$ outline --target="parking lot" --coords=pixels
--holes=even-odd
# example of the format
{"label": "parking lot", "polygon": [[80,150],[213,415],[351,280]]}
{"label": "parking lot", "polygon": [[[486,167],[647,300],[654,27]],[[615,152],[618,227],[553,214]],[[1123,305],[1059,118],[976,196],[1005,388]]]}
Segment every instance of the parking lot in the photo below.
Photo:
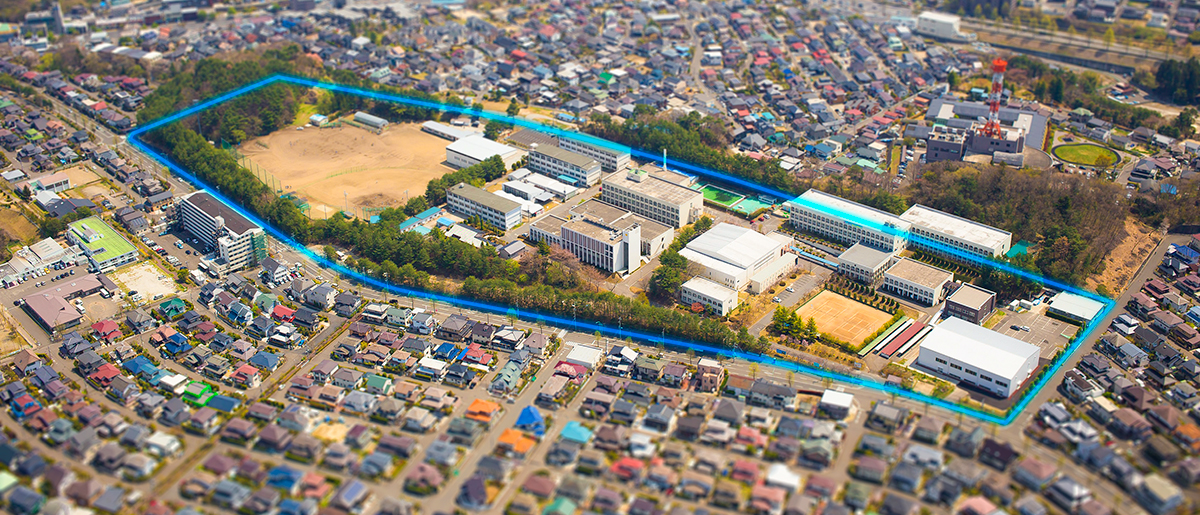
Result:
{"label": "parking lot", "polygon": [[[1041,305],[1030,311],[1023,313],[1014,313],[1006,311],[1006,315],[993,330],[1037,346],[1041,349],[1041,358],[1052,358],[1058,350],[1067,346],[1070,338],[1079,328],[1074,325],[1048,317],[1044,315],[1045,305]],[[1013,329],[1014,325],[1020,328],[1029,327],[1028,331],[1021,329]]]}

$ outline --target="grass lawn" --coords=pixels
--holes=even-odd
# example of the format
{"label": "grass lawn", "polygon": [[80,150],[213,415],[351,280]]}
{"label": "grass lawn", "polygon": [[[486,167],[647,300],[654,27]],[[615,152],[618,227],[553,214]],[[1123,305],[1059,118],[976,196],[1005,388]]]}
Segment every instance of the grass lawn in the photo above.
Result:
{"label": "grass lawn", "polygon": [[295,119],[294,120],[293,125],[299,126],[303,126],[309,122],[309,118],[314,114],[317,114],[317,106],[312,104],[301,103],[298,107]]}
{"label": "grass lawn", "polygon": [[889,168],[889,173],[892,175],[896,175],[898,171],[900,161],[902,152],[901,147],[896,146],[891,149],[891,156]]}
{"label": "grass lawn", "polygon": [[1052,149],[1052,153],[1058,158],[1071,163],[1080,165],[1091,166],[1095,165],[1102,156],[1106,156],[1109,158],[1108,165],[1117,164],[1120,160],[1119,156],[1112,150],[1095,144],[1085,143],[1081,144],[1072,144],[1059,146]]}

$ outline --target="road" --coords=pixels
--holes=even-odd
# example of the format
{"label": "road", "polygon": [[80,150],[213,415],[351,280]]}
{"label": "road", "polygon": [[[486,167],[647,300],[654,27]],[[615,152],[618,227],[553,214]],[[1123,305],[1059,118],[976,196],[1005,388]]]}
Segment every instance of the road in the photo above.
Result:
{"label": "road", "polygon": [[1064,32],[1050,32],[1043,29],[1034,29],[1027,27],[1014,28],[1004,25],[985,24],[968,18],[962,18],[963,30],[974,30],[978,32],[995,33],[1048,43],[1066,44],[1093,49],[1102,49],[1109,52],[1123,55],[1140,60],[1157,62],[1173,58],[1169,54],[1160,51],[1118,43],[1106,46],[1102,40],[1090,38],[1085,35],[1077,35],[1073,36]]}

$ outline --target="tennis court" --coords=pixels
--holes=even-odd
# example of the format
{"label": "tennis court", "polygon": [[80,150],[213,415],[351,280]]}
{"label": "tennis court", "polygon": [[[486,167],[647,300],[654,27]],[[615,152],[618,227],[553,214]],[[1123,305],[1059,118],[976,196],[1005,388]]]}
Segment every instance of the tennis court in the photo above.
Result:
{"label": "tennis court", "polygon": [[798,309],[797,313],[804,321],[811,317],[815,320],[818,330],[840,340],[856,345],[861,344],[863,340],[891,320],[892,316],[887,313],[833,292],[827,290],[822,292]]}
{"label": "tennis court", "polygon": [[773,207],[773,204],[769,204],[750,197],[746,197],[732,207],[734,211],[748,215],[752,214],[762,209]]}
{"label": "tennis court", "polygon": [[711,185],[704,185],[701,189],[706,201],[712,202],[723,206],[729,208],[744,198],[743,196]]}

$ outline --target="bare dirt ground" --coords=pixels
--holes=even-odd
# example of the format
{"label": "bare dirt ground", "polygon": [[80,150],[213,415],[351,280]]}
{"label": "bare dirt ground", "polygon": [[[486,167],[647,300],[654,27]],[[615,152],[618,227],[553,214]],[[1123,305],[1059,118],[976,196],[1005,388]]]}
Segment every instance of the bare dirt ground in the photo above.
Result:
{"label": "bare dirt ground", "polygon": [[8,309],[0,307],[0,356],[7,356],[29,346],[24,337],[17,330],[17,325],[8,313]]}
{"label": "bare dirt ground", "polygon": [[100,180],[99,176],[88,169],[83,165],[77,165],[61,171],[68,175],[72,189],[77,188]]}
{"label": "bare dirt ground", "polygon": [[891,315],[830,291],[823,291],[796,311],[803,320],[813,317],[819,330],[836,338],[854,345],[860,344],[864,338],[874,332],[891,319]]}
{"label": "bare dirt ground", "polygon": [[9,236],[22,241],[27,241],[37,235],[38,229],[27,219],[23,215],[20,211],[13,209],[0,209],[0,229],[6,232]]}
{"label": "bare dirt ground", "polygon": [[274,175],[282,184],[285,191],[306,199],[312,207],[310,214],[313,218],[325,218],[349,205],[351,212],[366,207],[400,207],[408,198],[424,194],[427,182],[453,170],[445,164],[445,147],[449,142],[420,130],[420,124],[396,124],[390,126],[379,135],[351,126],[330,129],[284,130],[245,143],[239,148],[251,161]]}
{"label": "bare dirt ground", "polygon": [[166,296],[177,292],[177,288],[172,278],[164,275],[158,268],[151,264],[143,262],[123,269],[109,275],[115,282],[124,287],[129,291],[137,291],[146,299],[153,299],[159,295]]}
{"label": "bare dirt ground", "polygon": [[1086,282],[1086,287],[1093,290],[1102,284],[1106,287],[1111,295],[1116,296],[1126,289],[1129,282],[1137,273],[1139,268],[1146,258],[1156,247],[1163,237],[1158,231],[1137,222],[1131,218],[1127,218],[1125,222],[1125,228],[1127,235],[1106,258],[1104,262],[1104,273],[1088,278]]}

